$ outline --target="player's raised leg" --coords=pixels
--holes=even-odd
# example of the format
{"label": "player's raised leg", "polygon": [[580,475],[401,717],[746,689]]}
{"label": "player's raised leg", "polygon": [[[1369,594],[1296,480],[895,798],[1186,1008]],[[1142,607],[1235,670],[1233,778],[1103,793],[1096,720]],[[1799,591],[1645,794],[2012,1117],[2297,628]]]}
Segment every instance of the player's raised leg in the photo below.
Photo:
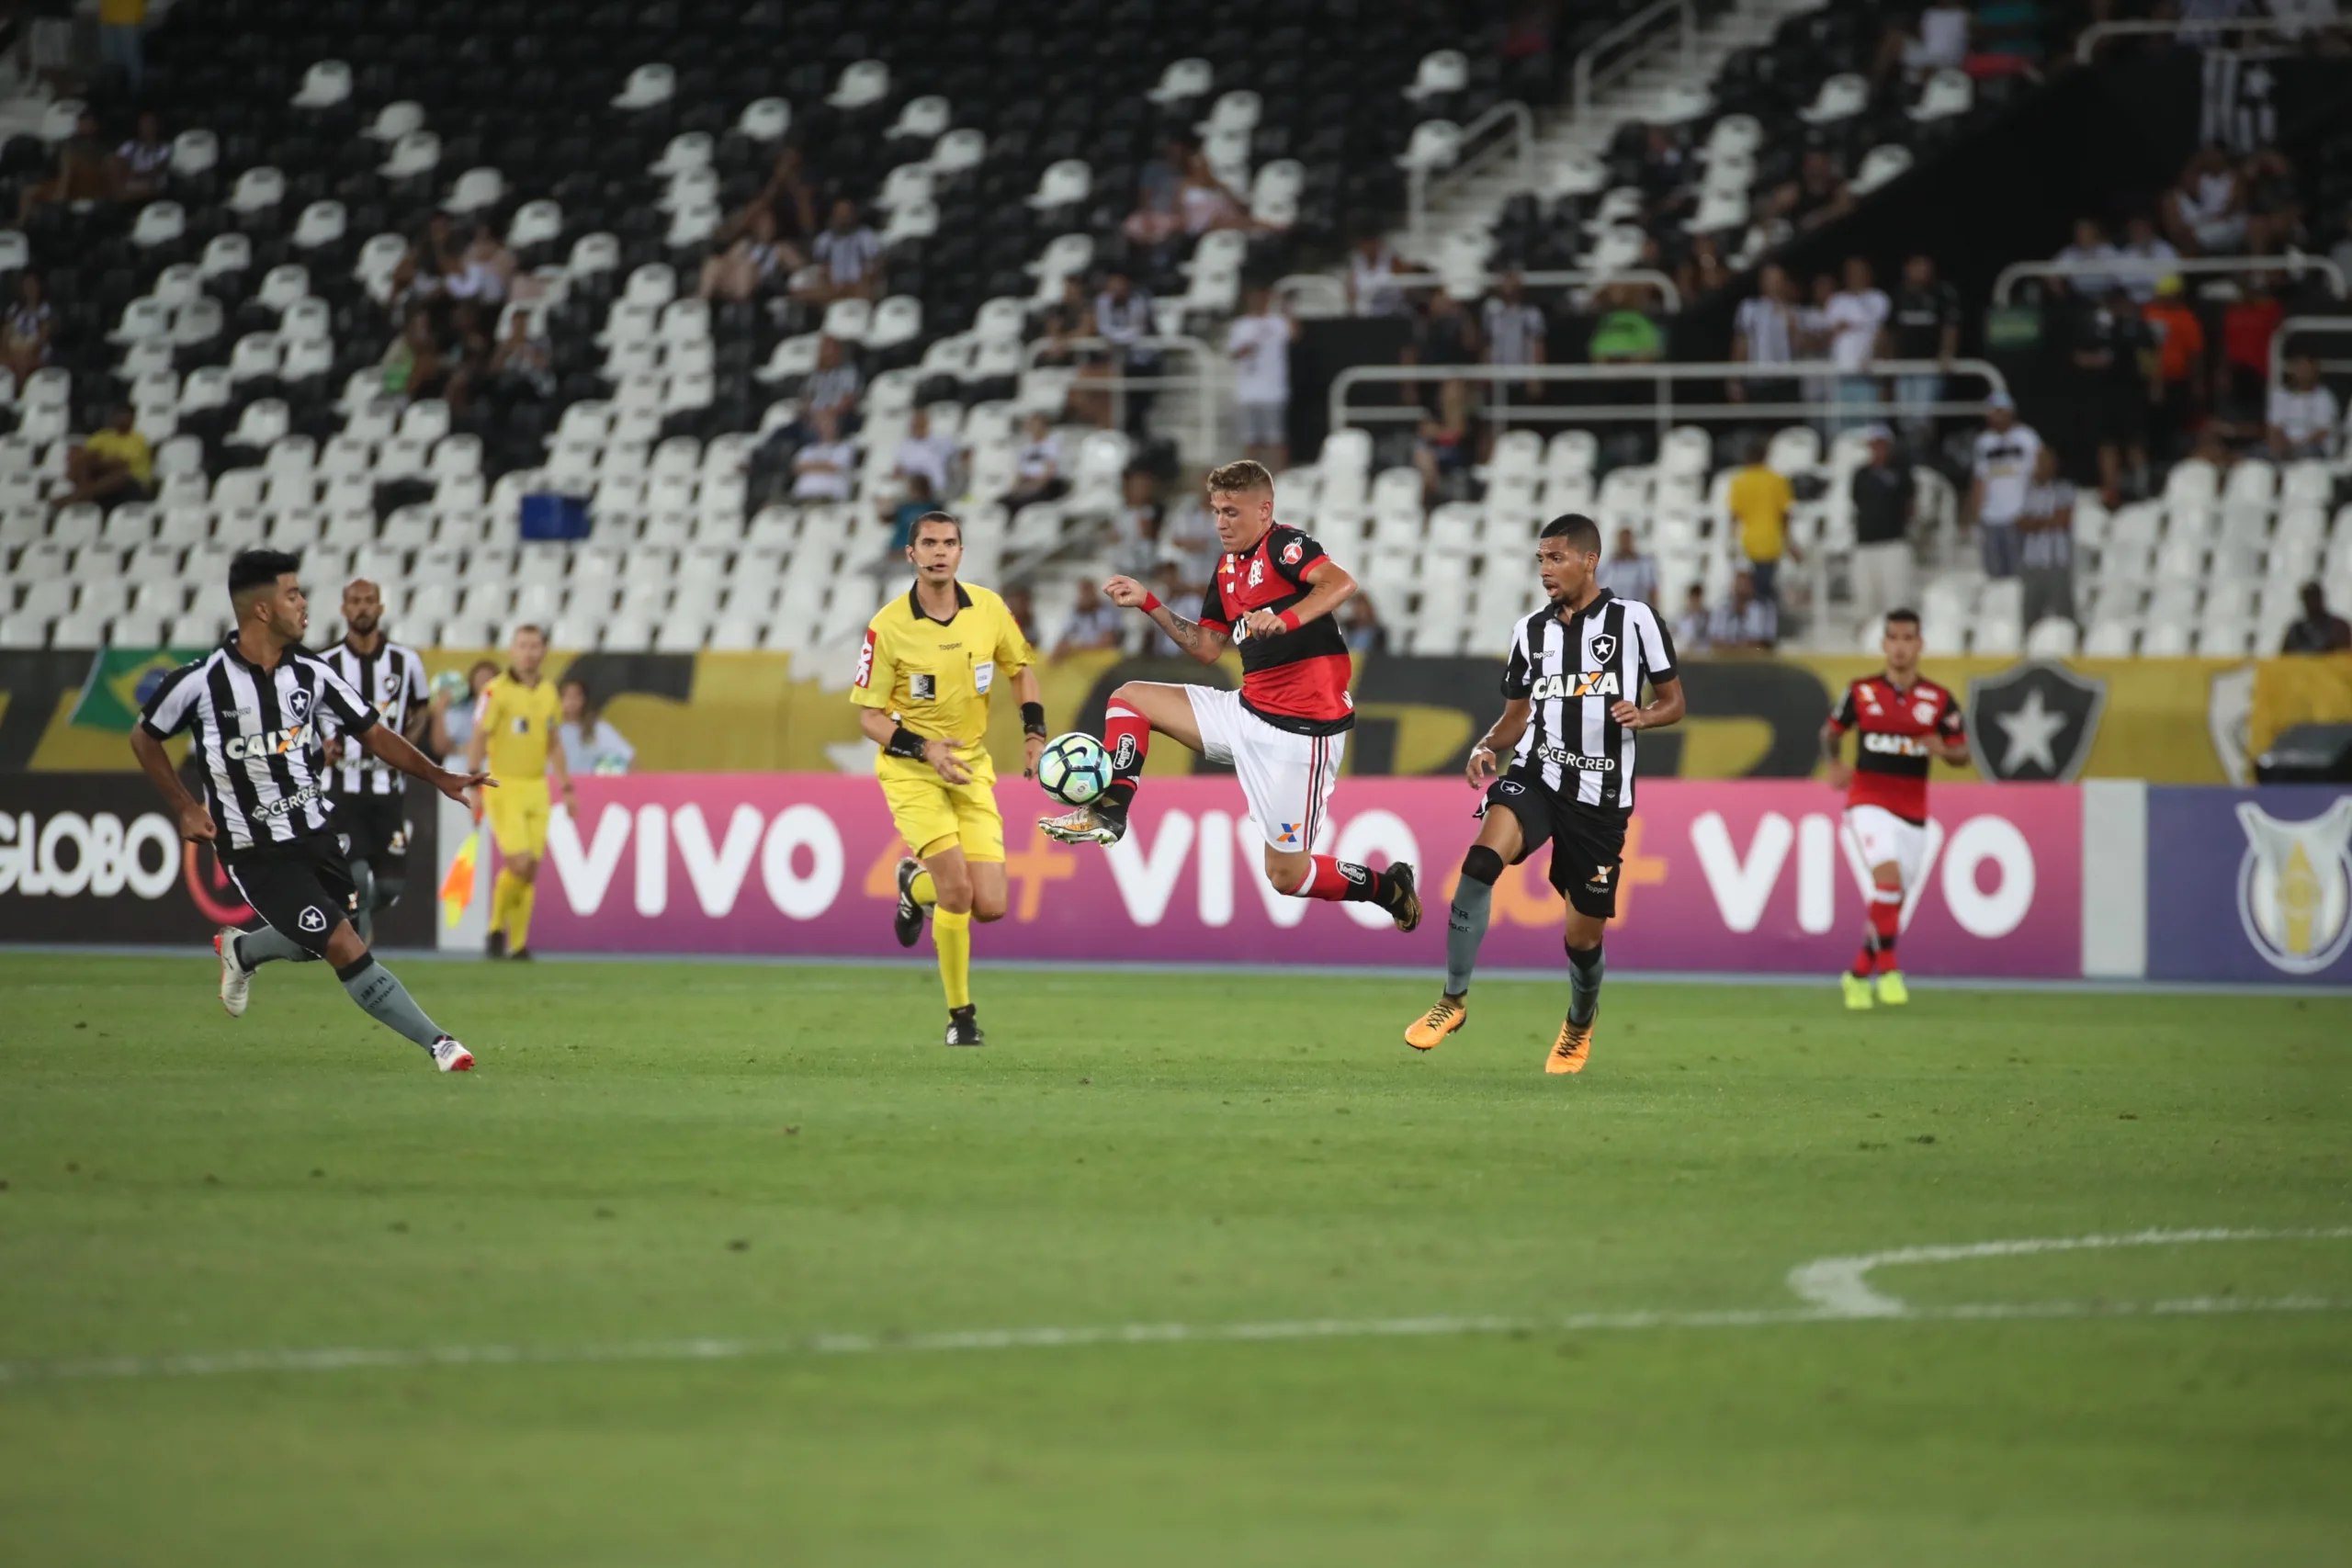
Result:
{"label": "player's raised leg", "polygon": [[1488,809],[1472,848],[1465,853],[1449,911],[1446,980],[1439,1001],[1404,1032],[1407,1043],[1420,1052],[1432,1049],[1449,1034],[1466,1027],[1466,995],[1489,922],[1494,887],[1505,869],[1523,857],[1526,843],[1518,818],[1512,811]]}
{"label": "player's raised leg", "polygon": [[1199,753],[1204,747],[1189,693],[1196,689],[1177,683],[1130,682],[1115,689],[1106,705],[1103,743],[1112,761],[1113,778],[1101,799],[1059,816],[1040,818],[1039,825],[1048,837],[1063,842],[1116,843],[1125,834],[1132,804],[1137,792],[1152,733],[1156,731]]}

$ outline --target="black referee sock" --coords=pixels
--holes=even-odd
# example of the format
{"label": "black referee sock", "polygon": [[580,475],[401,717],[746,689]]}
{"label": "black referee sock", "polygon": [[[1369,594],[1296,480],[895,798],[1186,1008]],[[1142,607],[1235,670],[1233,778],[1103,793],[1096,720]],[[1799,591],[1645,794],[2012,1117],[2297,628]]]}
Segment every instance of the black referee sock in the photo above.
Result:
{"label": "black referee sock", "polygon": [[273,927],[265,926],[258,930],[242,932],[235,940],[235,958],[240,966],[249,971],[271,961],[308,962],[315,960],[318,956]]}
{"label": "black referee sock", "polygon": [[1567,1016],[1568,1021],[1580,1027],[1590,1024],[1595,1015],[1605,966],[1602,946],[1597,945],[1589,949],[1566,948],[1570,967],[1570,1004]]}
{"label": "black referee sock", "polygon": [[445,1034],[418,1007],[397,977],[376,962],[372,954],[363,954],[358,961],[335,972],[355,1002],[383,1024],[428,1050]]}

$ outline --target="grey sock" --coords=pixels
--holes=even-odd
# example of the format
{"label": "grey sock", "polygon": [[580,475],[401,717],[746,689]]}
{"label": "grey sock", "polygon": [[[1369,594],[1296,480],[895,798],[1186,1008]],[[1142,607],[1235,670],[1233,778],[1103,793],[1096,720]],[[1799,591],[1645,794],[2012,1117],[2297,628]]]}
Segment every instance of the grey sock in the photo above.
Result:
{"label": "grey sock", "polygon": [[1581,1026],[1592,1022],[1605,970],[1603,949],[1597,945],[1589,950],[1567,949],[1570,969],[1570,991],[1569,1021]]}
{"label": "grey sock", "polygon": [[316,960],[317,956],[275,928],[266,926],[258,931],[243,932],[236,940],[236,959],[241,965],[249,970],[271,961],[308,962]]}
{"label": "grey sock", "polygon": [[347,992],[357,1005],[389,1028],[429,1050],[445,1033],[423,1012],[396,976],[368,955],[348,972],[337,971]]}
{"label": "grey sock", "polygon": [[1465,995],[1489,923],[1493,885],[1465,875],[1460,880],[1452,902],[1446,943],[1447,960],[1446,995],[1455,997]]}
{"label": "grey sock", "polygon": [[364,942],[372,942],[372,914],[375,908],[378,889],[373,870],[365,860],[352,860],[348,869],[356,893],[351,917],[355,930]]}

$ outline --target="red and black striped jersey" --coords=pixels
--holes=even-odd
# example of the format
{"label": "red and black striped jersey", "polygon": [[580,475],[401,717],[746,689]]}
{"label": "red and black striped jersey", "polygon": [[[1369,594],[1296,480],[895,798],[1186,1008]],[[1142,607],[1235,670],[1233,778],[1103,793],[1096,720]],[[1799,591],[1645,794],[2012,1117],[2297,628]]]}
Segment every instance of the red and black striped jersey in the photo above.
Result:
{"label": "red and black striped jersey", "polygon": [[1964,734],[1963,716],[1958,701],[1949,690],[1922,677],[1906,689],[1898,687],[1883,672],[1852,682],[1829,722],[1835,732],[1858,731],[1855,768],[1848,796],[1849,807],[1872,804],[1915,824],[1926,822],[1928,779],[1932,755],[1928,742],[1935,737],[1958,738]]}
{"label": "red and black striped jersey", "polygon": [[1278,728],[1308,735],[1334,734],[1351,728],[1354,714],[1349,688],[1353,665],[1335,618],[1324,615],[1290,631],[1265,637],[1248,636],[1241,625],[1251,612],[1263,609],[1281,614],[1307,595],[1306,574],[1328,557],[1317,542],[1298,530],[1276,523],[1250,551],[1226,554],[1205,593],[1200,624],[1235,637],[1244,668],[1241,701],[1249,710]]}

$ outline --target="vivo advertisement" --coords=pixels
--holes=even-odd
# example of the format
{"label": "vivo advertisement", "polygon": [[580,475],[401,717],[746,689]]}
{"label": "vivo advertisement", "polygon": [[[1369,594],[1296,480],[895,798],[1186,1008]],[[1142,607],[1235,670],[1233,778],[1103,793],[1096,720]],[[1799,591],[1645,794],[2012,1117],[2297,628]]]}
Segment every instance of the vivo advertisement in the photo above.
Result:
{"label": "vivo advertisement", "polygon": [[[982,958],[1331,964],[1431,969],[1442,964],[1446,906],[1461,857],[1476,834],[1476,795],[1458,780],[1370,777],[1341,782],[1323,852],[1375,864],[1407,859],[1419,867],[1428,918],[1409,938],[1373,906],[1310,903],[1276,894],[1261,874],[1262,840],[1229,777],[1147,780],[1127,838],[1113,850],[1052,844],[1033,825],[1050,803],[1026,780],[1000,782],[1008,840],[1009,914],[975,939]],[[580,779],[578,818],[553,819],[532,936],[538,950],[895,956],[893,867],[905,851],[870,777],[729,773]],[[1839,829],[1840,796],[1816,783],[1668,781],[1644,784],[1625,846],[1610,962],[1617,969],[1834,972],[1849,960],[1864,919],[1867,870]],[[2055,977],[2081,975],[2081,797],[2072,786],[2007,784],[1939,788],[1924,872],[1905,910],[1905,966],[1922,975]],[[1486,964],[1548,968],[1558,964],[1565,906],[1544,880],[1545,850],[1498,885]]]}
{"label": "vivo advertisement", "polygon": [[2147,975],[2151,979],[2352,984],[2352,794],[2326,786],[2277,786],[2244,790],[2152,787],[2148,790]]}

